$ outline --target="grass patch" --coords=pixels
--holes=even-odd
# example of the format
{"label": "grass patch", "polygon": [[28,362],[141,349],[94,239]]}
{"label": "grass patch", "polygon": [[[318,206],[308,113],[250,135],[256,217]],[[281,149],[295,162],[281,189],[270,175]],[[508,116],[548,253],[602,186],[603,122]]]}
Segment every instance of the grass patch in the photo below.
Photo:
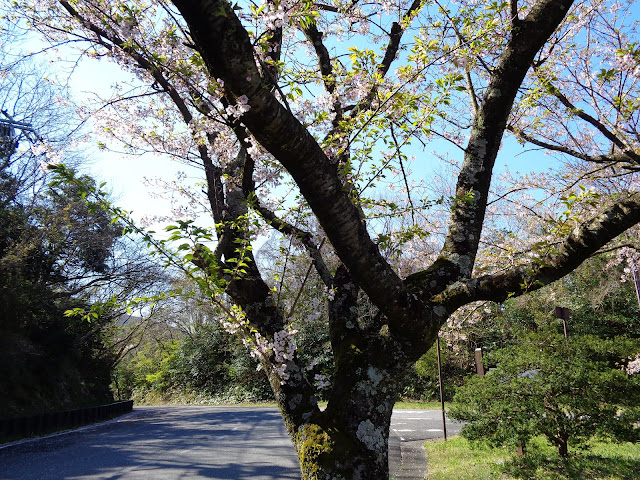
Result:
{"label": "grass patch", "polygon": [[502,471],[502,465],[510,454],[506,449],[496,448],[491,448],[485,445],[477,444],[471,445],[469,441],[458,435],[447,440],[435,440],[426,442],[425,446],[427,454],[428,480],[454,480],[471,479],[482,480],[505,479],[509,477],[500,476]]}
{"label": "grass patch", "polygon": [[[224,406],[267,407],[277,407],[276,403],[272,401],[254,401],[232,396],[211,396],[197,392],[188,392],[176,390],[164,393],[151,390],[152,391],[138,391],[133,397],[135,405],[158,406]],[[394,409],[435,410],[441,410],[441,405],[439,401],[429,402],[406,400],[395,402]],[[320,401],[319,406],[326,409],[327,401]],[[445,402],[445,408],[449,407]]]}
{"label": "grass patch", "polygon": [[[431,410],[441,410],[441,404],[439,401],[429,402],[411,401],[403,400],[395,403],[394,408],[397,409],[413,409],[420,410],[418,409]],[[448,406],[445,402],[445,411]]]}
{"label": "grass patch", "polygon": [[570,449],[568,458],[563,459],[558,456],[555,447],[550,446],[542,437],[535,439],[527,445],[527,454],[521,459],[516,457],[514,449],[503,447],[490,447],[486,443],[476,442],[472,443],[458,436],[445,441],[441,440],[430,441],[425,444],[428,460],[428,480],[463,480],[467,479],[492,480],[634,480],[640,479],[640,445],[629,443],[617,443],[605,441],[591,441],[589,450]]}

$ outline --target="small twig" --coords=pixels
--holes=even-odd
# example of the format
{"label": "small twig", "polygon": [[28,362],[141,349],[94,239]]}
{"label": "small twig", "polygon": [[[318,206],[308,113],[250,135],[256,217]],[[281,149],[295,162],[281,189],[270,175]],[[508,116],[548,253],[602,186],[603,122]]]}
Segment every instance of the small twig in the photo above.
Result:
{"label": "small twig", "polygon": [[[312,268],[315,262],[312,260],[306,272],[304,280],[291,307],[291,309],[287,318],[292,318],[293,314],[294,314],[297,303],[300,297],[308,279]],[[323,237],[318,249],[321,249],[324,244],[325,240]]]}

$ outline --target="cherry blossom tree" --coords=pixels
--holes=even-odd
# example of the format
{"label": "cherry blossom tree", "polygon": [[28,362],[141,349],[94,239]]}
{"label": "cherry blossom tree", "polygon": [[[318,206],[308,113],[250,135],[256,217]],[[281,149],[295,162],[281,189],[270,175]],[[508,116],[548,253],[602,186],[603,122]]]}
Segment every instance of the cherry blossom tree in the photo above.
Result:
{"label": "cherry blossom tree", "polygon": [[[500,301],[538,289],[568,274],[590,256],[626,247],[624,259],[634,256],[640,212],[638,130],[640,52],[633,10],[638,3],[601,0],[514,0],[492,3],[473,0],[276,1],[231,3],[224,0],[39,1],[17,1],[17,13],[54,45],[79,45],[83,55],[113,61],[131,74],[132,82],[115,84],[113,93],[79,113],[92,118],[103,132],[133,151],[161,153],[202,168],[206,199],[184,189],[194,208],[204,205],[216,223],[212,233],[183,219],[173,230],[173,239],[187,239],[179,248],[219,310],[226,329],[244,336],[267,374],[300,461],[303,479],[387,479],[389,421],[404,372],[433,344],[439,330],[455,312],[481,301]],[[302,291],[310,274],[323,283],[334,368],[327,408],[319,410],[316,392],[320,382],[296,352],[295,338],[299,295],[283,300],[278,282],[264,277],[252,250],[252,241],[271,230],[288,238],[297,255],[305,251],[310,267],[299,283]],[[524,157],[535,161],[546,152],[553,160],[553,169],[523,173],[495,168],[499,155],[511,157],[515,149],[500,149],[514,140],[535,152]],[[441,177],[427,169],[440,157],[456,177],[449,192],[436,184]]]}

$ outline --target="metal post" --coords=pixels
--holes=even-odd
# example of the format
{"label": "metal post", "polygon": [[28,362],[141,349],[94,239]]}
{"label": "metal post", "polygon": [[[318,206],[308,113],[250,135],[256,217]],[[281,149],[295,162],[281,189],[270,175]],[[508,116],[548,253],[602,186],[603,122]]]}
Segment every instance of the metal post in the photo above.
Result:
{"label": "metal post", "polygon": [[442,377],[441,358],[440,349],[439,334],[436,339],[437,356],[438,368],[439,386],[441,405],[443,432],[444,439],[446,442],[447,438],[446,421],[444,400],[443,387]]}
{"label": "metal post", "polygon": [[[0,118],[0,137],[4,137],[8,144],[5,155],[9,159],[18,145],[18,137],[20,136],[15,134],[15,129],[21,130],[25,137],[33,144],[37,141],[44,143],[44,139],[40,136],[30,124],[23,122],[17,121],[5,110],[0,110],[0,112],[7,120]],[[36,140],[31,137],[34,136]]]}
{"label": "metal post", "polygon": [[475,358],[477,373],[479,377],[483,377],[485,373],[484,371],[484,367],[482,361],[483,354],[482,353],[482,348],[476,348],[475,351]]}

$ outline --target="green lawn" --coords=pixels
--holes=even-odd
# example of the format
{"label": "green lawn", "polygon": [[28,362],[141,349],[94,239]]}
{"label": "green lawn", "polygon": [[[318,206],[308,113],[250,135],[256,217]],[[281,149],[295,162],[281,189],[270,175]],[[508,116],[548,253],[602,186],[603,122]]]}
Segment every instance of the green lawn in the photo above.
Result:
{"label": "green lawn", "polygon": [[[441,410],[441,404],[439,401],[433,402],[406,401],[397,401],[394,406],[395,409],[412,409]],[[445,403],[445,408],[446,410],[449,404]]]}
{"label": "green lawn", "polygon": [[640,479],[640,444],[623,443],[619,444],[605,441],[592,441],[590,450],[570,449],[569,459],[560,459],[554,448],[548,445],[542,437],[529,443],[527,455],[519,460],[516,456],[514,449],[500,448],[493,448],[483,443],[472,443],[457,435],[446,442],[442,440],[430,441],[425,444],[428,460],[428,480],[525,480],[636,480]]}
{"label": "green lawn", "polygon": [[[136,405],[196,405],[200,406],[209,405],[213,406],[264,407],[277,407],[276,402],[255,402],[229,403],[218,401],[215,399],[185,394],[170,396],[162,396],[158,394],[151,393],[143,397],[134,399]],[[394,409],[423,409],[440,410],[441,406],[440,402],[425,402],[404,400],[396,402]],[[323,408],[327,406],[327,401],[322,401],[318,404]],[[445,409],[448,405],[449,404],[445,404]]]}

